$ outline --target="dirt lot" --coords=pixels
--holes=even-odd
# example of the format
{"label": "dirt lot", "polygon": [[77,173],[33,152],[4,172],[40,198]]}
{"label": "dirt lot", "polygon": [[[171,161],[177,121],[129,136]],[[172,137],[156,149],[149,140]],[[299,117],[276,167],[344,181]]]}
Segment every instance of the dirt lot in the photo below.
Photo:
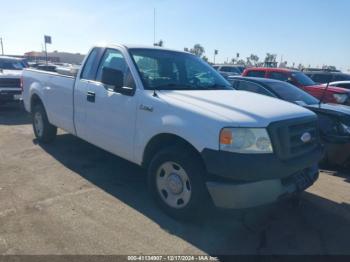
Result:
{"label": "dirt lot", "polygon": [[46,146],[39,146],[34,139],[28,116],[17,106],[0,107],[0,254],[204,254],[350,254],[350,174],[322,172],[317,183],[304,194],[300,206],[284,203],[247,212],[224,212],[212,210],[200,221],[194,224],[186,224],[175,221],[162,213],[154,204],[147,193],[145,173],[138,167],[93,146],[62,131],[53,144]]}

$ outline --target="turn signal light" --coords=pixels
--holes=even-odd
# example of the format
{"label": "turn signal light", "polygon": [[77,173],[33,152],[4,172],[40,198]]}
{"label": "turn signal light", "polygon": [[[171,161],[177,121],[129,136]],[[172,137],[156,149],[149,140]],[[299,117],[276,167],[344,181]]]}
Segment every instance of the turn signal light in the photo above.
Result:
{"label": "turn signal light", "polygon": [[223,129],[220,134],[220,144],[223,145],[231,145],[233,140],[232,131],[229,129]]}

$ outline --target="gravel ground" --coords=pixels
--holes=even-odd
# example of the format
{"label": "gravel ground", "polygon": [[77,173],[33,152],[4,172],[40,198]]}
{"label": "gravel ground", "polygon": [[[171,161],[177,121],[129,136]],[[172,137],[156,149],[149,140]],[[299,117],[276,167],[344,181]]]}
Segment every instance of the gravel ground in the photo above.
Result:
{"label": "gravel ground", "polygon": [[38,145],[35,140],[28,115],[17,105],[0,106],[0,254],[173,254],[342,254],[350,254],[350,176],[343,172],[321,172],[319,180],[304,194],[299,205],[286,202],[244,212],[225,212],[211,209],[200,221],[190,224],[178,222],[164,215],[154,204],[147,193],[146,186],[146,177],[143,170],[132,164],[95,147],[71,135],[61,132],[53,144],[45,146]]}

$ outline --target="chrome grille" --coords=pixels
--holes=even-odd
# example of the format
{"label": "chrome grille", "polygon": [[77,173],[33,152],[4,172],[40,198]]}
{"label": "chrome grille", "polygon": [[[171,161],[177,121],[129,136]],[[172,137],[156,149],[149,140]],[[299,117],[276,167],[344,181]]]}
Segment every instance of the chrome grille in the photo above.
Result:
{"label": "chrome grille", "polygon": [[20,79],[12,78],[0,78],[0,88],[20,88]]}

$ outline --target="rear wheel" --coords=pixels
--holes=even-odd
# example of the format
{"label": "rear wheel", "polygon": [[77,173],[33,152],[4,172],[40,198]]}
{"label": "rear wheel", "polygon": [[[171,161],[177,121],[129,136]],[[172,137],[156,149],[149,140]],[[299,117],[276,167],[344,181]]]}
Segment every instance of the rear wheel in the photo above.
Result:
{"label": "rear wheel", "polygon": [[32,118],[33,116],[33,127],[34,133],[39,142],[46,143],[52,142],[55,138],[57,133],[57,128],[49,123],[46,112],[43,106],[44,105],[38,104],[33,109]]}
{"label": "rear wheel", "polygon": [[149,167],[149,172],[148,176],[149,180],[149,187],[152,195],[163,210],[168,214],[178,219],[183,219],[188,220],[196,217],[199,213],[200,209],[202,209],[209,200],[203,177],[205,171],[197,155],[184,148],[173,147],[163,150],[154,156]]}

